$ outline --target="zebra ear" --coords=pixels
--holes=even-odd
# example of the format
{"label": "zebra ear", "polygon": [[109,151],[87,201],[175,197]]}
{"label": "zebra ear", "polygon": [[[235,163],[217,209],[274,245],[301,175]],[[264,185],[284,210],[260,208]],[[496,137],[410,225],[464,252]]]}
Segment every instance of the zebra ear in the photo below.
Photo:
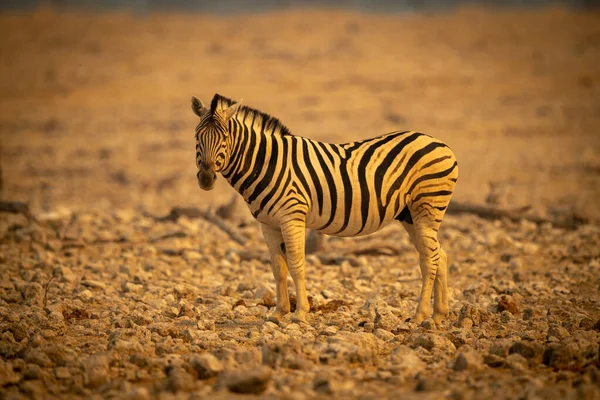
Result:
{"label": "zebra ear", "polygon": [[204,106],[202,102],[197,98],[194,96],[192,96],[191,103],[193,112],[198,116],[200,117],[203,110],[204,110]]}
{"label": "zebra ear", "polygon": [[226,119],[229,120],[238,110],[241,105],[241,100],[240,102],[232,105],[228,108],[225,111]]}

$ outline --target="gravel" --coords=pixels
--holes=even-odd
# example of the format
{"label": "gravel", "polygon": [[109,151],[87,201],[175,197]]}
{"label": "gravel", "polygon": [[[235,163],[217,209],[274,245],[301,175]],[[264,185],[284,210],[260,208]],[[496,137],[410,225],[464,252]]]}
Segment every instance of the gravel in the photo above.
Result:
{"label": "gravel", "polygon": [[[364,393],[385,397],[422,391],[436,398],[451,394],[488,397],[548,396],[598,396],[600,298],[598,292],[600,229],[586,225],[574,231],[529,227],[510,222],[489,222],[468,217],[447,217],[445,230],[461,230],[468,219],[473,229],[444,242],[450,257],[450,324],[442,330],[430,323],[417,326],[405,321],[414,312],[419,286],[418,260],[409,251],[396,257],[380,254],[357,257],[354,264],[307,263],[307,287],[313,305],[306,324],[293,324],[288,315],[276,324],[265,320],[274,307],[274,283],[268,263],[237,256],[246,250],[202,219],[181,223],[155,221],[126,209],[120,218],[86,213],[52,221],[55,226],[89,233],[86,247],[71,247],[69,239],[57,236],[53,227],[17,225],[17,217],[0,220],[3,233],[4,272],[0,277],[0,385],[7,398],[57,396],[113,396],[138,399],[190,396],[195,398],[249,394],[303,399],[320,395],[354,399]],[[355,241],[330,237],[318,254],[351,252]],[[480,231],[492,232],[507,243],[475,253]],[[59,242],[61,246],[33,250],[24,238],[40,235]],[[379,241],[390,235],[403,235],[400,226],[389,228],[367,240]],[[187,258],[179,249],[197,249],[199,257]],[[571,253],[556,255],[556,242],[571,249]],[[109,241],[125,230],[135,239]],[[246,226],[250,238],[260,235],[257,225]],[[519,243],[536,240],[540,246],[524,248]],[[259,251],[267,252],[262,241],[251,244]],[[170,232],[185,232],[151,243]],[[177,250],[163,253],[158,245]],[[212,232],[208,235],[191,235],[195,232]],[[20,255],[8,249],[20,248]]]}

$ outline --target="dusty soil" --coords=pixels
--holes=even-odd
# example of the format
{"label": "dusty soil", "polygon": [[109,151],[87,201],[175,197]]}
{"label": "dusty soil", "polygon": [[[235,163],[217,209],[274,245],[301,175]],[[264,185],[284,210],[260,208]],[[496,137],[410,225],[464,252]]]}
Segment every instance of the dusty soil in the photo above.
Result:
{"label": "dusty soil", "polygon": [[[196,15],[57,14],[47,11],[0,15],[0,134],[4,185],[2,198],[29,202],[40,224],[12,215],[0,215],[0,398],[234,398],[246,393],[274,398],[302,399],[315,396],[345,398],[600,398],[600,157],[600,15],[555,9],[498,12],[471,9],[443,15],[358,15],[340,11],[309,11],[227,17]],[[484,221],[472,216],[448,216],[440,234],[450,259],[451,325],[439,330],[428,321],[418,328],[405,320],[413,313],[419,288],[417,257],[399,225],[362,239],[328,239],[321,251],[307,257],[307,284],[313,307],[306,325],[264,322],[272,303],[274,285],[258,228],[241,204],[227,221],[249,240],[243,247],[205,219],[156,220],[174,206],[212,207],[229,201],[233,194],[222,179],[213,193],[200,192],[195,181],[193,130],[195,122],[188,103],[193,93],[207,102],[216,91],[278,116],[294,133],[329,141],[349,141],[397,129],[416,129],[444,139],[456,152],[462,171],[455,200],[511,206],[532,205],[532,213],[548,217],[571,212],[591,223],[570,231],[526,222]]]}

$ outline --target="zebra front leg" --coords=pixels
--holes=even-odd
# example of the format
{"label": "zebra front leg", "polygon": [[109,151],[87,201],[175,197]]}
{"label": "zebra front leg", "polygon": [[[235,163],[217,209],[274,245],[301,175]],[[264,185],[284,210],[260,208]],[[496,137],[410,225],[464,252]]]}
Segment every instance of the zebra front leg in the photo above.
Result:
{"label": "zebra front leg", "polygon": [[305,221],[297,219],[297,213],[295,218],[281,224],[281,229],[285,244],[286,249],[287,261],[290,273],[294,281],[296,292],[296,310],[291,319],[296,322],[306,322],[306,315],[309,310],[309,305],[305,285]]}
{"label": "zebra front leg", "polygon": [[284,251],[285,247],[281,230],[277,228],[261,223],[261,228],[270,253],[272,271],[276,282],[276,294],[277,298],[275,311],[267,319],[278,324],[282,317],[290,312],[290,305],[287,282],[288,269]]}

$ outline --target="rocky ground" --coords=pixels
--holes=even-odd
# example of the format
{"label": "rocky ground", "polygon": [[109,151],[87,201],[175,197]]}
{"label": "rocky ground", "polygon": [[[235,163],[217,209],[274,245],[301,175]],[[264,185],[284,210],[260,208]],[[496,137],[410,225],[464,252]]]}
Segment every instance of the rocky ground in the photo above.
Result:
{"label": "rocky ground", "polygon": [[[360,15],[339,11],[292,11],[250,16],[87,14],[40,11],[0,15],[0,138],[4,185],[1,199],[28,202],[38,223],[19,215],[0,214],[0,398],[163,398],[374,398],[449,398],[600,399],[600,165],[598,161],[600,121],[600,26],[597,14],[557,9],[497,11],[470,10],[438,15]],[[439,329],[428,320],[418,327],[406,321],[414,311],[421,282],[417,256],[400,225],[391,225],[375,235],[353,239],[327,238],[322,248],[307,257],[307,285],[312,308],[307,324],[265,322],[274,304],[274,284],[258,227],[241,203],[225,214],[227,226],[243,237],[237,240],[203,217],[164,218],[172,207],[191,206],[206,210],[228,202],[233,195],[221,179],[212,193],[201,193],[195,179],[193,129],[196,122],[188,106],[192,93],[207,103],[215,91],[277,115],[293,132],[321,140],[348,141],[400,128],[418,129],[444,139],[455,151],[462,169],[455,200],[506,207],[531,206],[531,214],[551,219],[566,214],[588,222],[570,230],[525,221],[483,220],[471,215],[448,215],[439,234],[449,257],[450,324]]]}
{"label": "rocky ground", "polygon": [[487,222],[471,216],[449,217],[442,235],[450,260],[451,326],[437,330],[429,320],[419,327],[405,321],[415,309],[420,282],[416,256],[400,226],[391,226],[376,235],[356,240],[329,238],[322,249],[308,256],[307,283],[312,305],[307,324],[266,322],[266,316],[274,304],[273,281],[257,225],[237,220],[229,222],[251,241],[243,248],[206,220],[181,217],[176,221],[160,222],[127,209],[108,214],[58,213],[43,215],[43,227],[29,224],[19,217],[2,218],[2,274],[0,286],[1,354],[0,384],[6,398],[100,396],[132,399],[231,396],[237,393],[261,394],[269,398],[301,399],[316,396],[344,398],[416,397],[439,398],[598,398],[600,394],[600,227],[586,225],[572,232],[529,223]]}

